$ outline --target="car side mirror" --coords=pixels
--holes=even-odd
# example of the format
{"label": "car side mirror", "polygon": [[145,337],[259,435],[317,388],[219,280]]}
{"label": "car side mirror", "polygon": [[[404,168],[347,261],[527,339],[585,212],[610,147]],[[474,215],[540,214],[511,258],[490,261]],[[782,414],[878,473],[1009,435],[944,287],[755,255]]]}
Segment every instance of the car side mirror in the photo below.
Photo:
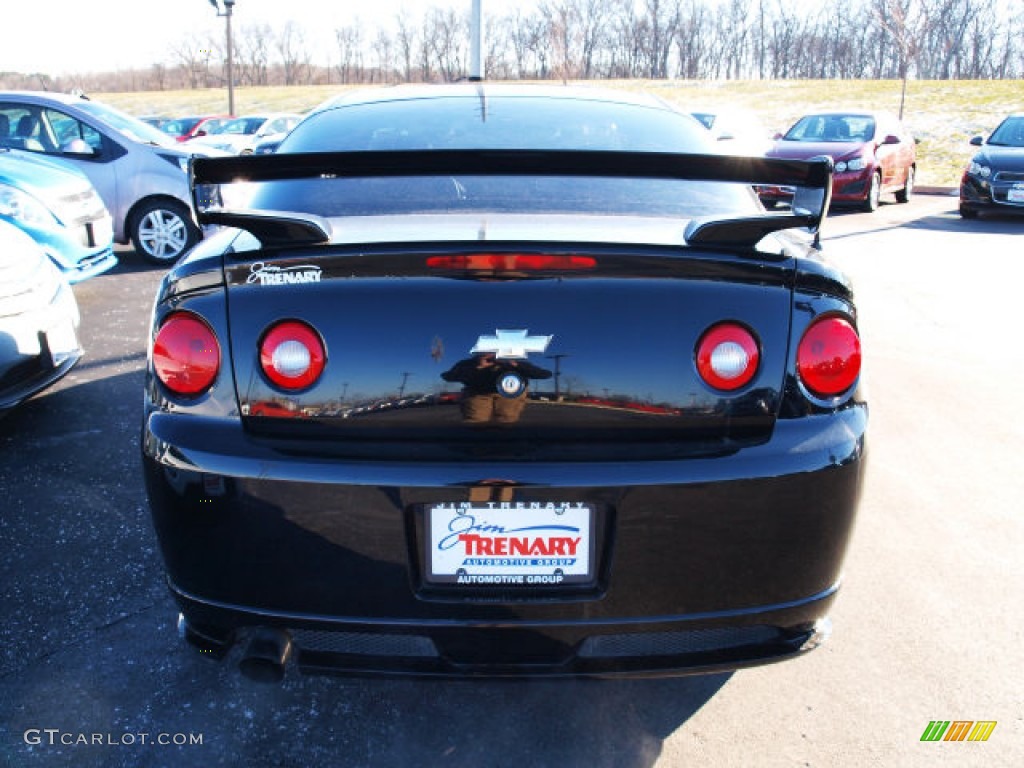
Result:
{"label": "car side mirror", "polygon": [[777,132],[773,134],[772,138],[775,142],[783,138],[783,134],[778,132]]}
{"label": "car side mirror", "polygon": [[95,149],[82,139],[76,138],[61,146],[61,153],[66,155],[86,157],[94,157],[98,153]]}
{"label": "car side mirror", "polygon": [[197,130],[193,135],[195,137],[199,137],[208,135],[206,130]]}
{"label": "car side mirror", "polygon": [[884,145],[894,145],[902,143],[898,136],[890,134],[886,136],[882,143]]}
{"label": "car side mirror", "polygon": [[969,143],[973,146],[982,146],[984,142],[983,136],[976,136],[971,138]]}

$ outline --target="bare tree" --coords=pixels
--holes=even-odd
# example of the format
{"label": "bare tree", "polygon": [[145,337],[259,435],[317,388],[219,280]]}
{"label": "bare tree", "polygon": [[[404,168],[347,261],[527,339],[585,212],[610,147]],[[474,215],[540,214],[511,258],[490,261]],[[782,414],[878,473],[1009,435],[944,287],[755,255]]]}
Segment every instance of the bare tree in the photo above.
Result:
{"label": "bare tree", "polygon": [[279,54],[284,78],[284,85],[295,85],[308,81],[310,70],[310,59],[306,46],[305,36],[300,26],[289,20],[280,30],[276,39],[276,49]]}
{"label": "bare tree", "polygon": [[171,47],[171,56],[184,71],[190,88],[195,89],[206,86],[209,78],[210,65],[215,50],[210,40],[190,35]]}
{"label": "bare tree", "polygon": [[255,86],[267,85],[269,81],[269,67],[271,43],[273,35],[270,26],[266,24],[245,26],[235,38],[235,50],[236,60],[235,69],[239,83]]}
{"label": "bare tree", "polygon": [[361,78],[363,65],[362,34],[362,26],[357,23],[348,26],[336,29],[335,34],[339,55],[339,61],[337,69],[342,84],[357,82]]}
{"label": "bare tree", "polygon": [[412,81],[413,58],[417,43],[417,29],[420,25],[409,18],[407,9],[403,8],[396,18],[396,42],[398,50],[398,54],[402,68],[402,76],[405,82]]}
{"label": "bare tree", "polygon": [[425,16],[423,49],[428,52],[444,81],[454,81],[466,73],[463,62],[467,60],[468,21],[451,9],[443,10],[434,7]]}

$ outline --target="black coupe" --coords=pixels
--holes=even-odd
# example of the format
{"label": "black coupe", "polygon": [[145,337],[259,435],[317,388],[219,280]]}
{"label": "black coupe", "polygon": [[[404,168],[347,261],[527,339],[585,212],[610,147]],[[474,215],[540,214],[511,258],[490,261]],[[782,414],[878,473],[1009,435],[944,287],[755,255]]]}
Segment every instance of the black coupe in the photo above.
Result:
{"label": "black coupe", "polygon": [[[142,442],[145,477],[154,520],[185,638],[213,657],[231,654],[252,678],[279,680],[291,660],[302,670],[468,676],[681,674],[735,668],[794,656],[818,644],[827,632],[864,473],[867,406],[862,396],[857,318],[849,282],[821,257],[817,233],[830,199],[832,163],[717,156],[694,119],[654,99],[591,89],[464,84],[355,92],[323,105],[299,124],[274,155],[194,160],[191,173],[199,222],[225,228],[200,244],[163,280],[152,317]],[[753,191],[755,183],[795,187],[792,209],[767,214]]]}

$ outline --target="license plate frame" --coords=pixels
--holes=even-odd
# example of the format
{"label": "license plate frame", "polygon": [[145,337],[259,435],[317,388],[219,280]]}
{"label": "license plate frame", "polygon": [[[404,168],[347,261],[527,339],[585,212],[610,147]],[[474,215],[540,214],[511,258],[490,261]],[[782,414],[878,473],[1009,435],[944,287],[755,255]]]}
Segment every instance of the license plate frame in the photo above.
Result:
{"label": "license plate frame", "polygon": [[593,586],[597,579],[597,511],[595,505],[579,502],[449,502],[426,505],[424,509],[424,548],[423,581],[433,587],[455,587],[465,589],[524,589]]}

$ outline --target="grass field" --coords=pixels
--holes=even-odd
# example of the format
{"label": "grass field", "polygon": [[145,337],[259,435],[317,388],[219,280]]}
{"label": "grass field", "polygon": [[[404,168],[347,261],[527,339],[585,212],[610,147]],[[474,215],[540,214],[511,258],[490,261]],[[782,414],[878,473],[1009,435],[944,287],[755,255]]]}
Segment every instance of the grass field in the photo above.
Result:
{"label": "grass field", "polygon": [[[967,142],[973,135],[986,134],[1009,112],[1024,111],[1024,81],[913,81],[908,84],[904,113],[905,122],[919,140],[918,185],[957,187],[962,170],[974,151]],[[783,131],[804,113],[827,108],[866,108],[899,112],[901,82],[844,80],[822,81],[643,81],[602,81],[594,85],[651,93],[682,107],[731,105],[755,111],[771,131]],[[136,115],[176,115],[226,112],[227,96],[223,89],[177,91],[103,94],[96,97]],[[236,113],[241,114],[268,111],[302,112],[351,87],[335,86],[236,88]]]}

